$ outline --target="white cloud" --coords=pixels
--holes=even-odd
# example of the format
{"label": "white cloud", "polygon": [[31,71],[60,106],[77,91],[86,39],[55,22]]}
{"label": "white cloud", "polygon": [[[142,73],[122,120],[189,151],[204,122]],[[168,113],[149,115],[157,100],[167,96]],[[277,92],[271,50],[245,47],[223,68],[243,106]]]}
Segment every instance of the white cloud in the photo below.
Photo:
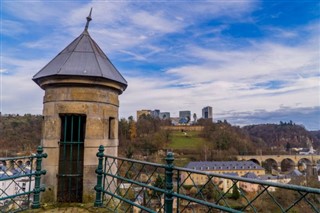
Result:
{"label": "white cloud", "polygon": [[145,61],[148,59],[144,56],[139,54],[136,54],[132,52],[124,50],[120,50],[119,52],[126,54],[133,57],[130,58],[130,60],[136,60]]}
{"label": "white cloud", "polygon": [[23,24],[19,22],[10,20],[3,20],[5,19],[1,20],[1,25],[2,23],[1,30],[1,34],[9,36],[14,37],[16,36],[27,32],[27,30]]}
{"label": "white cloud", "polygon": [[281,107],[278,109],[273,111],[259,110],[252,111],[232,112],[228,112],[228,114],[223,114],[219,115],[221,119],[226,119],[233,124],[242,126],[250,124],[256,124],[275,123],[279,124],[280,121],[287,122],[291,120],[296,124],[305,126],[309,130],[320,130],[320,125],[319,121],[320,117],[320,107],[297,107],[292,108],[288,107]]}
{"label": "white cloud", "polygon": [[158,108],[162,111],[169,111],[177,114],[179,110],[188,109],[200,115],[201,108],[207,105],[213,106],[215,113],[221,113],[225,116],[228,116],[228,111],[253,111],[257,109],[261,109],[276,110],[280,108],[281,104],[291,107],[298,105],[305,107],[312,107],[319,103],[319,87],[317,84],[318,80],[317,78],[302,80],[296,84],[300,87],[294,91],[279,89],[271,92],[265,89],[249,90],[239,90],[236,86],[240,87],[244,86],[229,82],[220,82],[209,84],[202,84],[187,88],[174,88],[166,87],[163,80],[136,78],[128,78],[129,85],[128,89],[124,94],[120,96],[121,102],[121,115],[127,117],[130,115],[134,115],[136,110],[145,108],[150,109]]}
{"label": "white cloud", "polygon": [[[71,10],[68,13],[68,19],[62,20],[65,25],[65,28],[76,26],[84,26],[86,19],[85,19],[89,14],[90,9],[92,8],[92,18],[94,22],[94,25],[110,25],[114,24],[115,26],[124,19],[127,14],[130,3],[126,1],[115,1],[111,2],[105,1],[90,1],[85,4],[72,8],[68,8]],[[92,23],[89,24],[92,25]]]}
{"label": "white cloud", "polygon": [[32,75],[21,72],[17,74],[13,75],[3,75],[1,85],[2,83],[2,91],[1,104],[3,113],[13,113],[24,114],[26,113],[41,114],[42,110],[42,98],[43,92],[31,79]]}
{"label": "white cloud", "polygon": [[182,17],[188,23],[193,24],[195,20],[199,19],[203,19],[212,18],[212,19],[219,18],[223,18],[226,22],[230,22],[232,20],[236,20],[237,22],[248,21],[253,21],[248,15],[258,6],[258,2],[254,0],[248,0],[246,1],[191,1],[187,2],[181,1],[175,2],[171,2],[167,4],[167,10],[169,14],[173,14],[177,17]]}
{"label": "white cloud", "polygon": [[139,27],[145,28],[149,30],[162,33],[166,33],[175,32],[181,30],[183,26],[176,20],[170,20],[164,17],[160,14],[153,14],[146,12],[141,12],[134,14],[131,18],[134,24]]}
{"label": "white cloud", "polygon": [[33,23],[39,23],[43,25],[46,25],[54,23],[60,18],[66,19],[67,11],[77,2],[69,1],[63,2],[62,5],[55,2],[37,1],[2,1],[3,10],[7,13],[9,13],[20,20],[27,21],[27,24],[30,20]]}
{"label": "white cloud", "polygon": [[278,37],[280,38],[291,39],[295,38],[299,36],[298,32],[294,30],[286,30],[279,28],[274,27],[270,26],[272,27],[265,27],[264,29],[270,33],[270,36]]}
{"label": "white cloud", "polygon": [[[188,109],[200,115],[201,107],[209,105],[213,106],[215,113],[227,117],[229,112],[245,112],[260,109],[273,111],[283,106],[292,107],[313,107],[319,105],[319,30],[318,23],[292,29],[267,26],[261,29],[267,31],[265,39],[246,39],[244,46],[241,39],[223,35],[223,32],[229,30],[232,23],[254,23],[255,21],[250,14],[261,4],[256,1],[201,1],[135,2],[127,1],[47,2],[43,1],[14,3],[5,0],[4,10],[16,19],[5,20],[5,33],[11,37],[24,34],[26,29],[38,33],[32,38],[26,37],[18,44],[5,49],[2,68],[7,71],[3,74],[2,91],[3,95],[2,104],[5,112],[20,113],[28,112],[41,114],[43,91],[30,78],[53,58],[47,58],[49,53],[53,57],[83,31],[89,10],[93,6],[93,20],[90,24],[89,31],[93,38],[111,59],[118,64],[132,62],[141,65],[120,72],[128,75],[129,88],[120,96],[121,103],[120,114],[123,118],[135,114],[136,109],[149,108],[158,108],[162,111],[170,111],[173,116],[178,114],[178,111]],[[217,20],[221,23],[211,28],[203,29],[197,24]],[[148,71],[141,62],[157,65]],[[281,81],[281,85],[272,88],[269,83]],[[298,43],[290,42],[290,39],[298,39]],[[176,35],[189,34],[180,38]],[[300,39],[304,32],[307,36]],[[38,55],[29,53],[38,51]],[[22,55],[24,59],[18,58]]]}
{"label": "white cloud", "polygon": [[[320,94],[319,61],[315,59],[319,57],[318,46],[310,46],[309,41],[307,40],[303,44],[296,46],[288,46],[284,44],[274,43],[270,41],[266,41],[259,44],[253,43],[253,46],[239,50],[219,51],[192,46],[186,53],[190,53],[189,57],[196,57],[200,60],[199,64],[181,66],[167,70],[165,79],[152,78],[144,79],[140,76],[129,79],[129,88],[132,92],[125,92],[121,100],[125,100],[122,106],[122,110],[125,115],[129,116],[130,110],[125,106],[130,106],[131,109],[154,108],[159,108],[164,111],[178,112],[178,110],[189,109],[199,114],[202,106],[210,105],[214,108],[216,113],[221,113],[227,116],[227,112],[232,111],[242,111],[262,109],[275,110],[279,109],[283,104],[289,107],[311,107],[320,105]],[[276,82],[281,81],[281,85],[274,86],[267,84],[274,81]]]}
{"label": "white cloud", "polygon": [[114,29],[105,29],[100,30],[96,29],[92,29],[91,28],[90,33],[102,49],[110,51],[115,51],[132,48],[144,42],[148,42],[144,39],[138,39],[142,36],[139,32],[135,32],[130,29],[120,29],[122,30]]}
{"label": "white cloud", "polygon": [[306,45],[294,47],[268,42],[256,44],[252,46],[241,50],[221,51],[196,47],[192,47],[187,52],[191,54],[191,57],[196,57],[203,61],[200,65],[188,65],[171,69],[166,72],[169,74],[173,74],[179,77],[182,82],[198,82],[217,81],[221,80],[226,81],[231,81],[253,83],[257,83],[270,80],[289,80],[293,78],[296,78],[297,74],[304,75],[315,75],[318,73],[319,61],[316,60],[319,56],[319,52],[318,47]]}
{"label": "white cloud", "polygon": [[42,108],[42,99],[43,91],[31,80],[34,74],[48,62],[47,60],[25,60],[8,57],[4,57],[2,66],[5,71],[2,75],[1,87],[2,91],[1,92],[2,96],[0,101],[4,113],[17,113],[22,114],[26,113],[41,114]]}

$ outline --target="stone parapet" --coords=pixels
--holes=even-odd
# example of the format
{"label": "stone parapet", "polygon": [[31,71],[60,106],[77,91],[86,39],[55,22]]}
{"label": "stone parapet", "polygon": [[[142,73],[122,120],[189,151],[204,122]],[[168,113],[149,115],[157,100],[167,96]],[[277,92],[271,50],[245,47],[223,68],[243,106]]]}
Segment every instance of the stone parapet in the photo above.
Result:
{"label": "stone parapet", "polygon": [[45,103],[52,102],[62,101],[65,102],[69,101],[88,102],[100,103],[109,104],[117,106],[119,105],[118,95],[117,91],[116,91],[112,89],[108,89],[101,87],[93,87],[95,88],[86,87],[84,88],[76,86],[68,87],[70,86],[59,86],[61,87],[53,88],[51,87],[46,90],[43,102]]}

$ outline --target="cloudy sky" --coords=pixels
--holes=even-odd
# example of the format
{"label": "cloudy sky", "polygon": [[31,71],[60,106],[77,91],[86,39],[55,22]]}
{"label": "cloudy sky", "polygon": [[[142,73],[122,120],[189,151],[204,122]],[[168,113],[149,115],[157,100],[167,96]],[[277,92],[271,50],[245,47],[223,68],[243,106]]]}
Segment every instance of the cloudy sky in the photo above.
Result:
{"label": "cloudy sky", "polygon": [[215,119],[225,119],[233,124],[240,125],[263,123],[277,123],[290,120],[311,130],[320,129],[320,47],[319,43],[320,31],[320,4],[318,0],[255,1],[235,0],[222,1],[218,0],[206,1],[202,0],[142,1],[73,1],[1,0],[1,113],[23,113],[41,114],[43,91],[31,80],[34,75],[83,31],[90,8],[94,7],[89,29],[90,34],[107,55],[128,82],[128,88],[120,97],[120,118],[135,115],[137,109],[158,109],[170,112],[172,116],[178,116],[179,110],[190,110],[201,118],[201,108],[212,105]]}

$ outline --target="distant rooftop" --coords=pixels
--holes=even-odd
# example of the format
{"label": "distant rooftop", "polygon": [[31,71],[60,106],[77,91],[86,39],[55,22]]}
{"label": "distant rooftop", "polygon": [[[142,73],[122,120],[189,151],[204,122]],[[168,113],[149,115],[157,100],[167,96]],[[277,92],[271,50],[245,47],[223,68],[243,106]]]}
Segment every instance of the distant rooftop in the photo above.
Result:
{"label": "distant rooftop", "polygon": [[257,164],[251,161],[195,161],[191,162],[185,167],[191,169],[208,171],[215,170],[249,170],[247,169],[253,170],[257,170],[264,169],[264,168]]}
{"label": "distant rooftop", "polygon": [[253,179],[257,179],[258,177],[255,173],[251,172],[247,172],[246,174],[241,177],[243,177]]}
{"label": "distant rooftop", "polygon": [[299,170],[295,169],[294,170],[287,174],[287,176],[294,177],[296,177],[303,176],[303,175]]}
{"label": "distant rooftop", "polygon": [[125,87],[127,86],[127,82],[117,69],[114,66],[108,58],[97,44],[91,37],[88,31],[89,23],[92,19],[91,18],[91,11],[90,11],[84,31],[52,60],[33,77],[33,79],[39,86],[39,80],[43,78],[50,77],[61,76],[71,76],[92,77],[104,79],[113,81],[121,84]]}
{"label": "distant rooftop", "polygon": [[269,174],[265,175],[263,175],[259,176],[259,179],[264,180],[276,180],[283,179],[292,178],[286,175],[278,175],[276,176]]}
{"label": "distant rooftop", "polygon": [[225,172],[222,174],[226,175],[238,177],[239,176],[238,173],[234,172]]}

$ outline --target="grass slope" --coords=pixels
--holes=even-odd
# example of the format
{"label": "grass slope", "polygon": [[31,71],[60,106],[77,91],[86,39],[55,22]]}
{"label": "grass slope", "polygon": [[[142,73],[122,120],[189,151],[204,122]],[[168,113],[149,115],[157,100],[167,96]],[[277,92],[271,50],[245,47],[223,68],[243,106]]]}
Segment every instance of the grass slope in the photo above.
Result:
{"label": "grass slope", "polygon": [[173,131],[171,134],[171,142],[168,146],[168,148],[170,148],[174,150],[177,149],[188,149],[193,150],[198,148],[205,143],[205,142],[204,138],[199,137],[199,132],[194,131],[186,132],[177,131]]}
{"label": "grass slope", "polygon": [[176,154],[175,157],[174,165],[177,166],[184,167],[187,163],[200,157],[200,150],[202,146],[206,143],[205,139],[199,136],[200,132],[194,131],[189,131],[185,134],[184,132],[178,131],[172,131],[171,134],[170,142],[167,146],[168,149],[170,149]]}

